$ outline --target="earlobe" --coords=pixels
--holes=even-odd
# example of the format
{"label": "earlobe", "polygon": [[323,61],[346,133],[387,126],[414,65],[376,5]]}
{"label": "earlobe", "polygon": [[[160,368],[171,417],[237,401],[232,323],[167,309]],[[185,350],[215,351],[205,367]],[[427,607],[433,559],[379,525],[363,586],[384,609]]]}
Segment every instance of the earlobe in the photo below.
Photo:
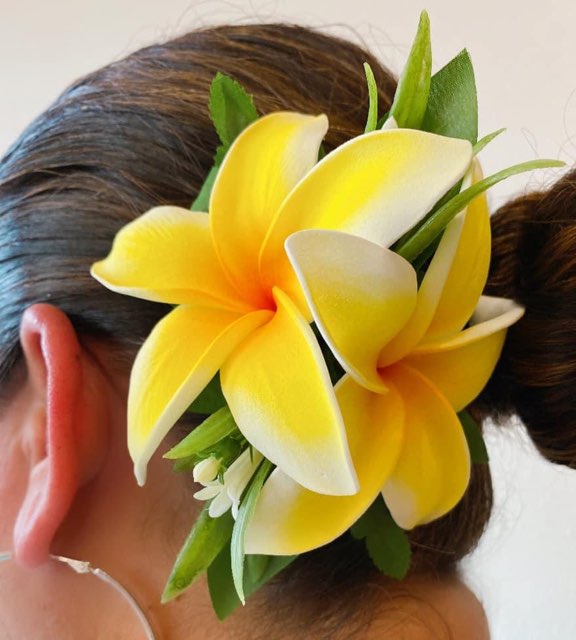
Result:
{"label": "earlobe", "polygon": [[102,430],[102,422],[89,409],[104,405],[93,395],[98,393],[98,386],[90,378],[97,374],[87,364],[87,358],[69,319],[62,311],[48,304],[38,304],[27,309],[23,316],[20,329],[20,338],[28,374],[27,382],[32,388],[34,403],[27,414],[27,455],[30,465],[27,490],[14,529],[13,537],[15,558],[22,564],[33,568],[47,560],[53,538],[66,516],[79,488],[87,480],[85,468],[94,469],[94,458],[101,458],[101,452],[105,439],[93,430]]}

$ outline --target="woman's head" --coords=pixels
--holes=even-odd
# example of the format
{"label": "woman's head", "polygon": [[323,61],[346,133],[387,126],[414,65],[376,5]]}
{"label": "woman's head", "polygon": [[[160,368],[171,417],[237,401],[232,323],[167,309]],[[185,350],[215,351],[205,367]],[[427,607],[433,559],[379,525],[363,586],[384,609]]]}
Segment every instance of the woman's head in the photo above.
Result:
{"label": "woman's head", "polygon": [[[118,229],[156,204],[190,206],[211,167],[217,141],[207,110],[208,87],[217,70],[232,76],[248,88],[261,114],[281,110],[328,114],[331,126],[326,145],[327,151],[364,130],[367,92],[362,63],[368,60],[375,72],[382,112],[390,107],[395,85],[393,77],[364,51],[351,44],[297,27],[272,25],[225,27],[196,32],[163,45],[150,47],[76,82],[51,108],[31,125],[7,154],[0,169],[0,306],[0,370],[7,412],[25,381],[36,380],[29,371],[39,345],[68,344],[67,362],[81,361],[77,381],[85,377],[96,396],[78,403],[104,406],[102,420],[113,424],[111,440],[122,454],[122,417],[127,370],[140,343],[169,308],[109,293],[89,276],[89,265],[106,254]],[[346,535],[333,544],[300,559],[287,574],[259,598],[260,604],[275,601],[279,626],[284,626],[292,606],[298,606],[304,619],[314,620],[320,602],[325,614],[319,624],[341,626],[344,606],[365,627],[372,612],[359,604],[382,599],[382,585],[362,545]],[[496,217],[492,293],[518,298],[528,306],[527,322],[547,321],[549,282],[564,288],[565,261],[556,263],[538,234],[518,245],[516,231],[503,228],[504,213]],[[445,517],[412,532],[414,574],[453,573],[459,559],[474,547],[487,521],[492,500],[488,467],[475,465],[470,486],[462,502]],[[143,507],[136,516],[140,526],[145,513],[156,542],[166,537],[168,550],[155,569],[159,574],[173,559],[179,525],[184,526],[180,509],[190,495],[183,479],[173,480],[166,463],[155,464],[156,484],[150,483],[148,502],[118,478],[118,508],[133,500]],[[523,322],[513,331],[501,369],[504,385],[493,383],[480,407],[486,414],[506,401],[505,409],[534,415],[534,430],[550,433],[549,425],[538,420],[538,408],[550,402],[543,397],[534,408],[524,409],[524,400],[532,397],[532,372],[542,359],[540,343],[530,338],[532,352],[528,352]],[[59,544],[70,544],[83,516],[104,532],[117,530],[115,523],[82,512],[87,500],[114,492],[109,483],[93,485],[94,475],[75,479],[67,503],[60,504],[61,520],[52,522]],[[570,194],[559,186],[550,194],[525,202],[526,219],[518,227],[527,238],[533,225],[548,225],[545,210],[553,211],[561,198],[566,214],[555,227],[565,243],[564,231],[570,224]],[[523,285],[524,272],[514,267],[524,249],[546,255],[535,273],[542,285],[539,299],[535,280]],[[555,367],[539,386],[542,390],[554,381],[553,409],[566,394],[576,358],[571,359],[559,381]],[[40,308],[28,313],[20,330],[22,314],[37,302],[53,304],[69,318],[77,338],[72,339],[65,316]],[[85,420],[93,452],[107,450],[98,437],[98,420]],[[164,486],[175,486],[179,487],[159,510],[154,507]],[[133,524],[129,518],[118,537],[128,547]],[[143,559],[147,546],[131,547],[130,552]],[[83,464],[94,471],[104,464],[99,458]],[[86,394],[86,390],[73,386],[69,394]],[[573,306],[567,305],[562,311],[569,320]],[[558,309],[566,304],[564,296],[555,300]],[[555,434],[547,449],[558,448]],[[56,359],[54,375],[64,367]],[[568,417],[565,431],[573,438]],[[551,340],[568,339],[563,332]],[[25,491],[26,479],[21,478],[20,490]],[[53,342],[44,337],[52,330]],[[95,560],[100,552],[91,547]],[[73,521],[66,515],[71,506]]]}

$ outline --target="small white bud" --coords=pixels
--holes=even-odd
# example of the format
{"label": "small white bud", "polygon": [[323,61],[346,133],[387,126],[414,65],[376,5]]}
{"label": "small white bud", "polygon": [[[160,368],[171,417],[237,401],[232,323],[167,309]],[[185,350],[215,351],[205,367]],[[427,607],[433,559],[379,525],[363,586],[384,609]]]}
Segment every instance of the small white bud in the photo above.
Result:
{"label": "small white bud", "polygon": [[193,477],[195,482],[205,485],[209,482],[213,481],[218,475],[220,468],[220,462],[214,457],[212,456],[199,462],[193,469]]}

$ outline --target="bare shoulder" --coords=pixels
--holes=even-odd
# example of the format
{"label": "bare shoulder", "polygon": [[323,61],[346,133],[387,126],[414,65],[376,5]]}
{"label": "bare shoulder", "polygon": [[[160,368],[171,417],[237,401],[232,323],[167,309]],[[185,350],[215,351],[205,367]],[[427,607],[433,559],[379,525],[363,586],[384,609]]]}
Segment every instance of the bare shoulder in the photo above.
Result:
{"label": "bare shoulder", "polygon": [[489,627],[483,606],[475,594],[457,577],[416,577],[399,584],[393,591],[383,588],[381,613],[376,616],[366,636],[366,640],[490,640]]}

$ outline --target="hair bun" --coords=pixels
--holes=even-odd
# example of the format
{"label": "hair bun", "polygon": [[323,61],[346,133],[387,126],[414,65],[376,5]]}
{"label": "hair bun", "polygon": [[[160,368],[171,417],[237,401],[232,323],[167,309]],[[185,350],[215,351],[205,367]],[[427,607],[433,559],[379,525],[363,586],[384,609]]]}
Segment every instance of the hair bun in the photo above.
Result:
{"label": "hair bun", "polygon": [[487,294],[514,298],[526,307],[525,317],[509,330],[502,357],[490,382],[477,403],[483,413],[498,419],[517,414],[522,420],[540,452],[552,462],[576,467],[576,404],[573,397],[576,384],[576,174],[569,174],[554,184],[550,190],[523,196],[503,206],[492,218],[493,250]]}

